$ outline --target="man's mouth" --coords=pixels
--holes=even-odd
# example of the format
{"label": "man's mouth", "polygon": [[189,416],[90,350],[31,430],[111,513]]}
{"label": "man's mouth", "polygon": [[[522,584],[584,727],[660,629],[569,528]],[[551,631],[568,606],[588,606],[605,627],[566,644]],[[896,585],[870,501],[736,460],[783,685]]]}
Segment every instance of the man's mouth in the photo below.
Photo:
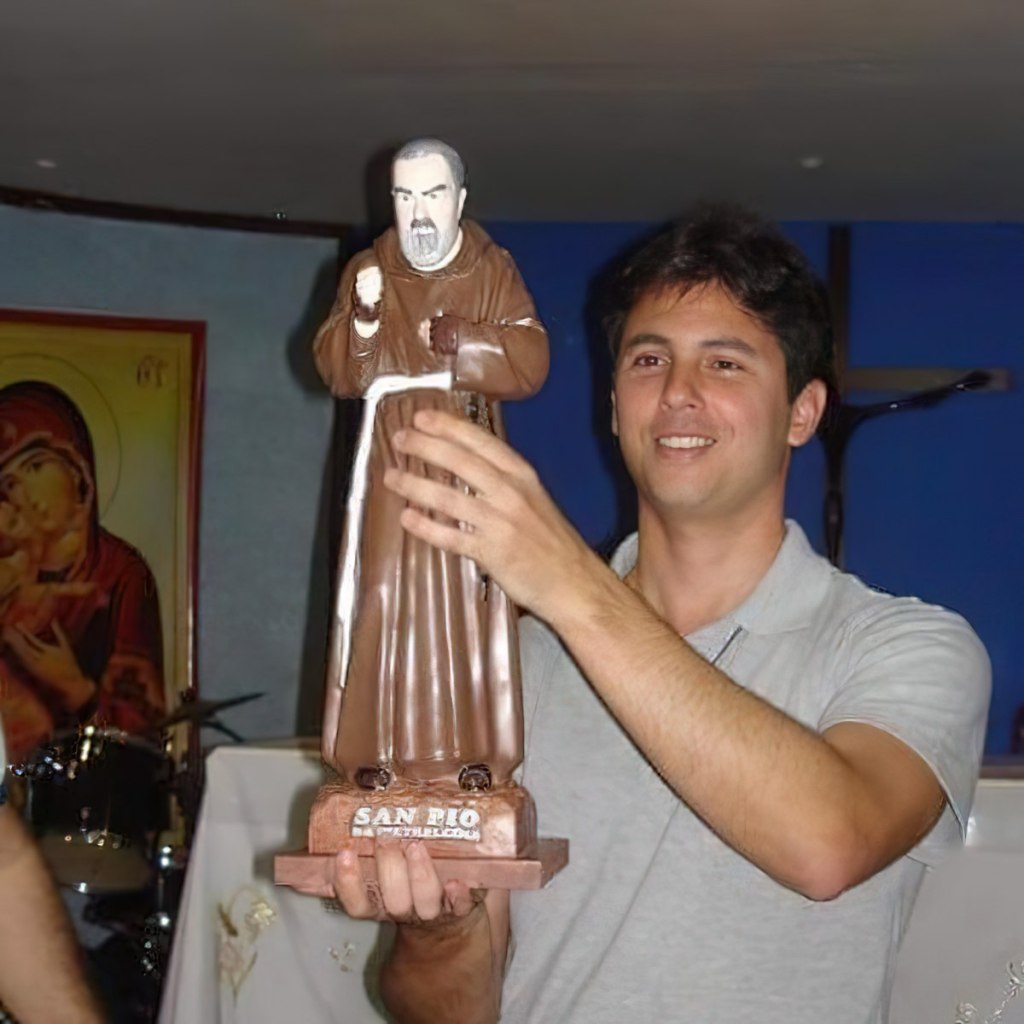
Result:
{"label": "man's mouth", "polygon": [[693,449],[711,446],[715,443],[714,439],[697,435],[669,435],[656,438],[660,446],[676,449]]}

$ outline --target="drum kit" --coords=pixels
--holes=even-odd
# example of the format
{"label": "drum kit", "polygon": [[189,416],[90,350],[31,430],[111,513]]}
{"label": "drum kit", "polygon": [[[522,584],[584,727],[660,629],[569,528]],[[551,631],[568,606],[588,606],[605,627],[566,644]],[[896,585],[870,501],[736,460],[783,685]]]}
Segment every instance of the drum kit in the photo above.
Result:
{"label": "drum kit", "polygon": [[[57,733],[26,762],[11,766],[12,775],[24,781],[24,813],[35,832],[43,854],[58,884],[88,896],[83,919],[112,933],[91,959],[97,974],[117,972],[119,993],[103,995],[133,1005],[118,1020],[145,1021],[154,1020],[167,961],[202,787],[202,750],[199,739],[200,727],[213,728],[237,741],[242,739],[215,717],[219,711],[258,698],[258,693],[217,701],[199,700],[188,696],[148,734],[134,734],[89,723],[74,731]],[[177,755],[173,730],[178,726],[188,727],[186,749]],[[126,963],[135,967],[135,985],[123,976]],[[96,979],[105,991],[105,978]]]}

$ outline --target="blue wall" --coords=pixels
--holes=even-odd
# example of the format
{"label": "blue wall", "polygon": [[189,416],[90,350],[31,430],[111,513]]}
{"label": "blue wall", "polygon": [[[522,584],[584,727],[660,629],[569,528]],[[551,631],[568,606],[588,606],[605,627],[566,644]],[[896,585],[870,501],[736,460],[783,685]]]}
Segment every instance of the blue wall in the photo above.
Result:
{"label": "blue wall", "polygon": [[[1014,714],[1024,702],[1024,683],[1014,667],[1024,659],[1019,581],[1024,579],[1024,545],[1016,533],[1024,491],[1018,449],[1024,436],[1024,399],[1019,392],[961,395],[936,408],[886,416],[861,426],[847,455],[845,567],[875,585],[945,605],[965,614],[985,643],[993,660],[994,692],[986,752],[999,755],[1009,752]],[[862,224],[852,229],[850,366],[1008,367],[1024,380],[1024,335],[1018,297],[1024,281],[1024,227],[991,225]],[[639,235],[646,225],[506,224],[488,224],[493,236],[513,252],[552,337],[552,367],[548,385],[537,399],[506,410],[512,441],[532,460],[560,504],[591,543],[602,545],[628,528],[632,509],[622,506],[611,471],[616,464],[608,439],[605,371],[587,335],[583,312],[589,280],[615,251]],[[794,458],[786,512],[801,522],[819,551],[823,549],[822,508],[824,457],[816,440]],[[784,227],[823,274],[827,263],[827,225],[797,222]]]}
{"label": "blue wall", "polygon": [[851,493],[847,527],[847,563],[858,573],[895,591],[914,593],[964,613],[986,644],[993,663],[994,685],[987,749],[993,755],[1010,749],[1014,715],[1024,701],[1024,680],[1018,667],[1024,658],[1021,582],[1024,577],[1024,542],[1019,531],[1024,498],[1021,445],[1024,434],[1024,326],[1021,315],[1021,293],[1024,282],[1024,227],[1016,225],[916,225],[870,224],[855,228],[852,247],[851,350],[856,364],[1010,367],[1016,384],[1010,392],[960,396],[935,409],[888,417],[865,425],[852,444],[847,470]]}

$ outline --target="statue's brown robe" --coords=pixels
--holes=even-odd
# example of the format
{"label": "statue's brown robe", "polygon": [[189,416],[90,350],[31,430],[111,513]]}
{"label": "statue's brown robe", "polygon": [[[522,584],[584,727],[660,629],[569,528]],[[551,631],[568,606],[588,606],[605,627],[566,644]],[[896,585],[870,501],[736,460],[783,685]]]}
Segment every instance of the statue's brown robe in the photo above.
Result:
{"label": "statue's brown robe", "polygon": [[[441,408],[472,417],[500,436],[504,435],[498,400],[526,398],[540,389],[548,370],[547,336],[511,257],[476,224],[465,221],[461,248],[451,264],[434,273],[418,273],[404,259],[393,227],[345,266],[334,308],[314,340],[317,369],[336,397],[359,397],[377,376],[388,374],[418,375],[453,369],[454,391],[421,390],[383,398],[378,408],[368,468],[368,487],[357,563],[359,576],[348,671],[341,680],[339,628],[333,616],[323,732],[323,757],[350,780],[358,767],[390,766],[399,778],[423,781],[456,777],[463,764],[488,763],[495,782],[505,781],[522,758],[523,730],[515,610],[504,593],[469,560],[443,552],[405,533],[398,520],[405,501],[382,486],[385,469],[413,462],[393,451],[391,436],[421,408]],[[379,328],[372,338],[362,339],[353,328],[356,272],[376,264],[384,274]],[[429,349],[427,324],[441,313],[460,317],[457,357],[437,355]],[[412,470],[439,478],[439,472],[416,461]]]}

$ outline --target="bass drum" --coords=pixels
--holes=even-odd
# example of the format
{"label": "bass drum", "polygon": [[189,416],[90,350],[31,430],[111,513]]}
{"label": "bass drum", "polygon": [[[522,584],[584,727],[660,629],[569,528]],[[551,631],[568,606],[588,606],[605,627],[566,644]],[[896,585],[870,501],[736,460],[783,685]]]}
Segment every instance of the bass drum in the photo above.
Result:
{"label": "bass drum", "polygon": [[153,848],[156,834],[167,825],[170,760],[156,744],[121,731],[88,726],[74,733],[58,733],[26,768],[27,792],[26,813],[38,836],[40,847],[58,882],[84,893],[125,892],[144,888],[154,871]]}

